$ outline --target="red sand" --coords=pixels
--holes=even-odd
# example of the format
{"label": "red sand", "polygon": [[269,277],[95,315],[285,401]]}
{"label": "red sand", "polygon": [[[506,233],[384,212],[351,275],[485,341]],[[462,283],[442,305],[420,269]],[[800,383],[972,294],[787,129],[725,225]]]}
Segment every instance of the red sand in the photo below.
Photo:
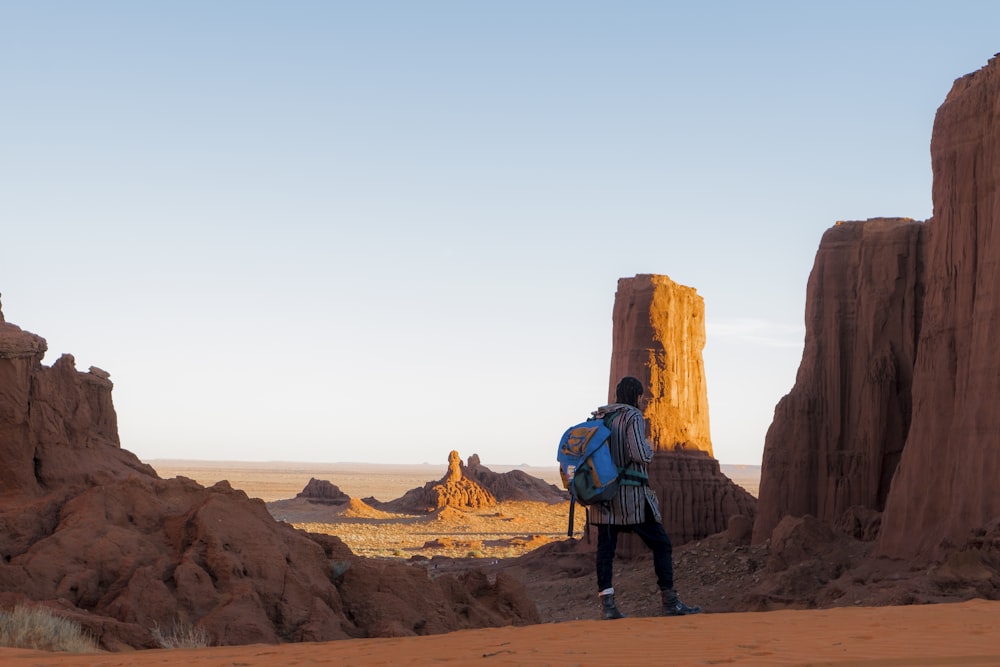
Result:
{"label": "red sand", "polygon": [[0,664],[9,667],[139,667],[155,665],[177,667],[270,667],[378,665],[568,665],[603,667],[613,665],[840,665],[893,666],[926,665],[1000,665],[1000,602],[977,600],[962,603],[896,607],[845,608],[703,615],[679,618],[640,618],[615,621],[586,621],[458,632],[425,637],[309,643],[73,655],[0,648]]}

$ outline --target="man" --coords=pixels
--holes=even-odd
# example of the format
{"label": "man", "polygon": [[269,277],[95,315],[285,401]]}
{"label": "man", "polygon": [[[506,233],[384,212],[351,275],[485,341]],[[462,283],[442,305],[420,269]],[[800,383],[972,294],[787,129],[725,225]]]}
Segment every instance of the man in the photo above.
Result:
{"label": "man", "polygon": [[590,510],[590,522],[597,530],[596,572],[603,619],[615,619],[624,617],[615,604],[612,582],[614,558],[619,532],[631,532],[637,534],[652,551],[657,582],[662,595],[662,610],[664,615],[673,616],[701,613],[701,607],[691,607],[680,601],[674,589],[671,541],[663,526],[656,494],[648,485],[647,464],[652,460],[653,450],[645,435],[645,423],[642,412],[638,407],[643,390],[642,382],[633,377],[624,377],[616,387],[616,403],[601,407],[593,413],[595,418],[605,419],[611,431],[610,445],[612,457],[616,465],[625,472],[617,495],[607,502],[592,506]]}

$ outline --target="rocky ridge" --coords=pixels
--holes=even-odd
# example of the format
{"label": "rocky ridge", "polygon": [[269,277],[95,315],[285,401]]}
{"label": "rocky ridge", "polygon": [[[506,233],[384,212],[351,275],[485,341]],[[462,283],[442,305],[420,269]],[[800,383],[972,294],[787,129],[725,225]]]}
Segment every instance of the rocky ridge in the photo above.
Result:
{"label": "rocky ridge", "polygon": [[356,557],[337,537],[304,532],[273,519],[264,504],[222,482],[208,488],[183,477],[165,480],[119,444],[110,377],[100,369],[78,372],[70,355],[64,355],[50,368],[41,363],[46,341],[0,318],[0,525],[0,608],[26,602],[46,605],[78,621],[107,649],[156,647],[153,628],[190,627],[203,630],[214,644],[265,643],[438,633],[464,628],[538,622],[537,610],[520,583],[507,577],[490,578],[476,570],[430,579],[425,571],[396,562],[378,562]]}

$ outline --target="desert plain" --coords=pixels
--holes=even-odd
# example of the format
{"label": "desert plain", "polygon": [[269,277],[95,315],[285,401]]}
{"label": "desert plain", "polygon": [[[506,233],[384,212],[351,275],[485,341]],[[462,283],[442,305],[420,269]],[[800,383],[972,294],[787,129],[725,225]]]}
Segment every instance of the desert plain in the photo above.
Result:
{"label": "desert plain", "polygon": [[[615,580],[628,618],[611,622],[598,620],[590,569],[585,565],[569,580],[545,580],[544,571],[509,564],[541,545],[565,541],[568,504],[508,503],[484,512],[448,512],[434,521],[387,515],[353,516],[346,509],[337,515],[322,507],[307,508],[288,503],[311,478],[330,480],[353,498],[372,497],[388,501],[441,476],[445,465],[371,466],[360,464],[255,464],[224,462],[150,461],[161,477],[187,476],[207,486],[222,479],[266,503],[276,518],[337,534],[357,553],[375,558],[399,558],[426,567],[432,577],[436,568],[507,568],[524,579],[538,605],[543,622],[535,625],[459,631],[441,635],[380,639],[356,639],[322,643],[233,646],[90,654],[62,654],[19,649],[0,649],[0,664],[12,667],[123,667],[127,666],[266,667],[309,665],[721,665],[1000,665],[1000,602],[983,600],[931,605],[869,606],[751,612],[721,612],[727,593],[708,586],[716,553],[697,542],[675,549],[678,589],[691,602],[705,605],[707,614],[667,619],[655,615],[655,588],[648,559],[618,563]],[[755,494],[757,468],[723,467],[728,476]],[[556,468],[522,468],[530,474],[558,483]],[[568,552],[552,554],[586,564],[587,555]]]}

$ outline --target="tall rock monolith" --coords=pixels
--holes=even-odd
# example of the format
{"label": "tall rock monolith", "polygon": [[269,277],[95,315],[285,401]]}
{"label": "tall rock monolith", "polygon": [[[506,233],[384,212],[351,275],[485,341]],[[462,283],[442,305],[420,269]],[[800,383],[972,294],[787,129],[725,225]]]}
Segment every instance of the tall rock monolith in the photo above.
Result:
{"label": "tall rock monolith", "polygon": [[[664,525],[676,545],[723,531],[732,516],[755,517],[756,498],[724,476],[713,454],[710,434],[707,385],[702,354],[706,342],[704,302],[694,288],[681,285],[663,275],[641,274],[634,277],[619,279],[613,310],[613,340],[608,402],[614,402],[617,382],[626,375],[641,380],[645,389],[641,403],[647,426],[647,435],[657,452],[649,468],[650,484],[660,499]],[[622,538],[619,549],[625,555],[641,553],[645,550],[638,540]]]}
{"label": "tall rock monolith", "polygon": [[612,355],[609,382],[609,402],[614,402],[616,385],[621,378],[630,375],[640,380],[645,388],[643,409],[651,441],[661,450],[695,450],[713,454],[710,433],[707,385],[702,354],[706,342],[704,301],[694,288],[678,284],[665,275],[639,274],[632,278],[619,278],[613,309]]}
{"label": "tall rock monolith", "polygon": [[913,383],[913,420],[902,456],[886,505],[878,548],[881,555],[937,557],[968,538],[971,532],[1000,517],[1000,310],[1000,58],[994,56],[985,67],[956,81],[936,115],[931,138],[933,218],[928,225],[926,248],[926,288]]}
{"label": "tall rock monolith", "polygon": [[925,223],[903,218],[879,219],[838,223],[823,234],[807,286],[804,351],[794,387],[779,403],[765,439],[754,538],[757,542],[768,538],[784,515],[809,516],[831,523],[853,506],[882,511],[910,426],[910,394],[921,314],[922,241]]}

